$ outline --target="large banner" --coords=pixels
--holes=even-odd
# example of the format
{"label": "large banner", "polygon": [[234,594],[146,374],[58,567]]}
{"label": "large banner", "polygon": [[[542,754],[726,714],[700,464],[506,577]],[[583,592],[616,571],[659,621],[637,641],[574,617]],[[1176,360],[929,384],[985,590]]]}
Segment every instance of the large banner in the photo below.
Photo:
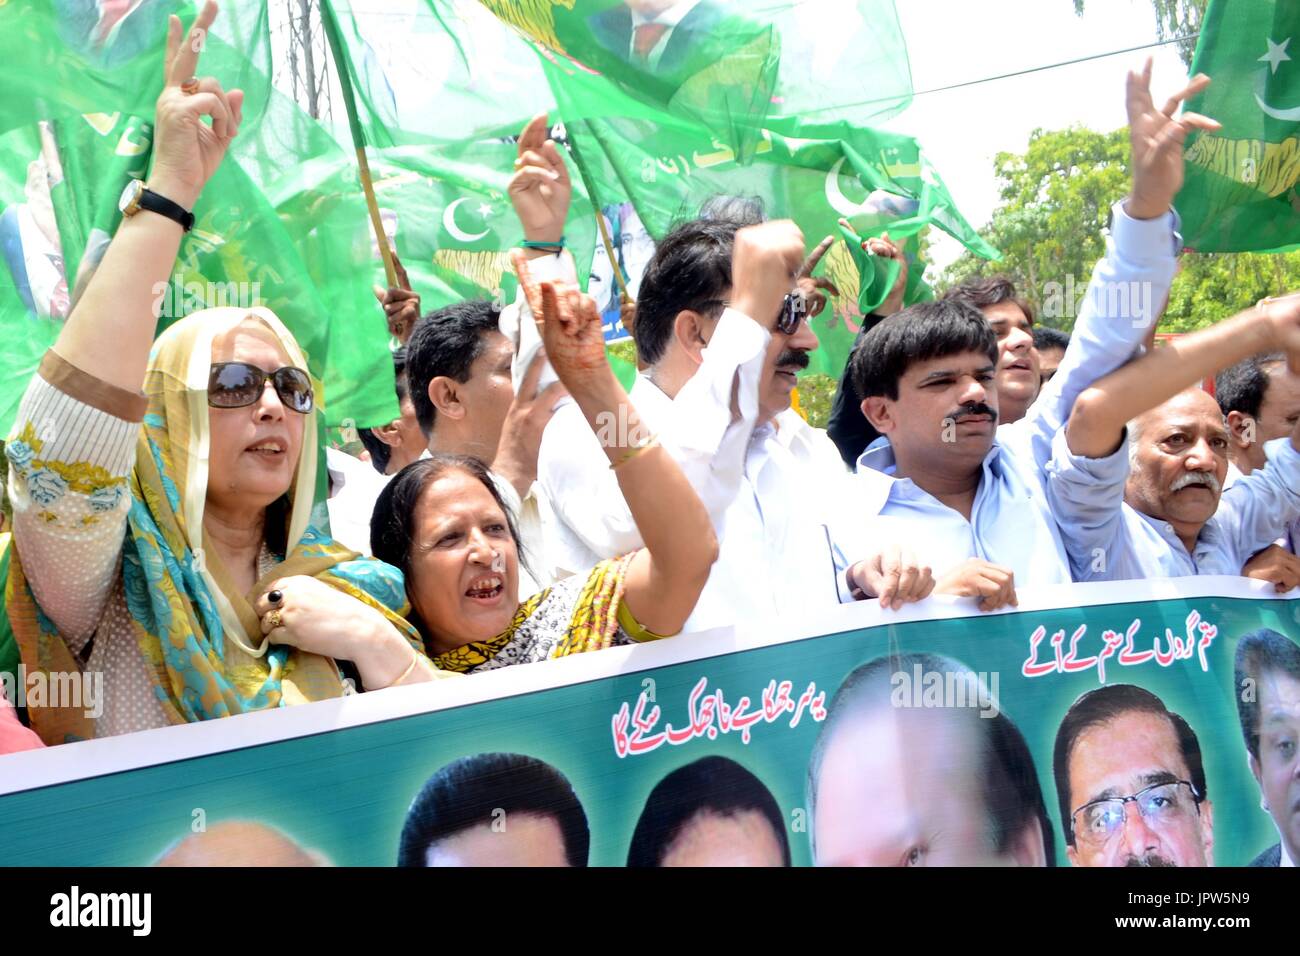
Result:
{"label": "large banner", "polygon": [[968,602],[935,599],[891,615],[863,603],[762,632],[714,632],[317,704],[0,757],[0,862],[11,865],[126,865],[281,862],[375,865],[571,864],[576,865],[767,864],[1185,866],[1273,864],[1300,843],[1300,605],[1237,578],[1069,586],[1023,595],[1015,612],[973,616]]}

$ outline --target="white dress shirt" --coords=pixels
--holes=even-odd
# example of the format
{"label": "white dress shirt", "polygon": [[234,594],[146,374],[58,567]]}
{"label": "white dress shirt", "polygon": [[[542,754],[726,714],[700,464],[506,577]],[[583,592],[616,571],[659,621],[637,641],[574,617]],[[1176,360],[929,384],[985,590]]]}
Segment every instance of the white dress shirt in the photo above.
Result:
{"label": "white dress shirt", "polygon": [[[1274,543],[1292,554],[1300,554],[1300,518],[1289,523],[1284,532]],[[1230,462],[1227,471],[1222,487],[1224,491],[1231,487],[1236,481],[1242,477],[1242,473],[1236,465]]]}
{"label": "white dress shirt", "polygon": [[[887,440],[881,438],[863,453],[833,536],[841,548],[836,567],[842,572],[867,554],[873,539],[893,540],[914,553],[939,578],[969,558],[979,558],[1012,568],[1017,587],[1071,581],[1065,543],[1043,486],[1053,441],[1081,392],[1134,356],[1166,296],[1175,270],[1174,213],[1152,220],[1134,220],[1116,203],[1105,255],[1095,268],[1067,351],[1055,376],[1048,381],[1023,419],[999,427],[992,449],[986,457],[970,521],[909,481],[894,477],[895,459]],[[839,583],[842,598],[848,590],[841,572]],[[882,524],[869,520],[878,516],[887,520]]]}
{"label": "white dress shirt", "polygon": [[[695,375],[670,399],[646,374],[639,374],[629,397],[645,427],[674,458],[708,510],[720,542],[721,555],[685,630],[697,630],[734,623],[737,609],[763,602],[754,595],[772,596],[767,587],[765,529],[774,519],[758,506],[757,471],[751,471],[749,459],[762,460],[769,441],[784,458],[790,455],[773,441],[776,429],[769,427],[761,439],[755,431],[758,388],[770,333],[748,318],[728,309],[722,316]],[[560,573],[578,573],[603,560],[638,550],[644,543],[601,444],[575,402],[563,401],[544,431],[538,465],[538,481],[555,522],[545,529],[552,558]],[[741,416],[733,421],[731,398],[735,388]]]}
{"label": "white dress shirt", "polygon": [[391,478],[378,472],[371,464],[337,449],[326,447],[326,460],[330,484],[330,496],[327,503],[332,537],[346,548],[367,556],[371,556],[370,539],[371,520],[376,500]]}

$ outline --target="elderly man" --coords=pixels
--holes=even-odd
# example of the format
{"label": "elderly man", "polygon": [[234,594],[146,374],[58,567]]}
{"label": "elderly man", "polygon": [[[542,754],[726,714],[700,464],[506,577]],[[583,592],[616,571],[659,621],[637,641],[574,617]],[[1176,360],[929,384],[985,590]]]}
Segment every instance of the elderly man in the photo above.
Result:
{"label": "elderly man", "polygon": [[1115,684],[1088,691],[1072,704],[1059,726],[1054,748],[1053,769],[1069,861],[1079,867],[1213,866],[1213,816],[1198,739],[1184,718],[1168,710],[1158,696],[1133,685]]}
{"label": "elderly man", "polygon": [[1047,489],[1078,580],[1115,580],[1207,574],[1238,574],[1251,556],[1274,541],[1300,514],[1300,426],[1268,445],[1268,463],[1223,490],[1231,438],[1216,400],[1193,385],[1217,369],[1262,350],[1283,349],[1300,361],[1300,294],[1261,302],[1256,308],[1169,344],[1105,377],[1078,397],[1066,428],[1056,436]]}
{"label": "elderly man", "polygon": [[[1159,111],[1150,97],[1150,61],[1144,71],[1128,75],[1128,104],[1134,157],[1131,196],[1114,207],[1106,257],[1096,267],[1074,336],[1060,368],[1021,420],[995,429],[1000,411],[999,371],[1006,357],[1033,351],[1023,327],[1008,331],[1001,341],[987,319],[962,297],[916,306],[885,320],[865,337],[854,358],[854,374],[863,397],[862,414],[889,440],[872,446],[859,459],[853,505],[834,529],[844,593],[853,589],[851,560],[874,538],[906,539],[919,550],[919,562],[932,568],[941,591],[978,598],[984,611],[1016,603],[1015,585],[1070,582],[1071,578],[1063,544],[1042,487],[1053,440],[1080,391],[1130,358],[1157,318],[1153,304],[1164,301],[1175,270],[1176,237],[1170,204],[1182,181],[1182,138],[1190,128],[1217,128],[1213,121],[1191,114],[1175,119],[1172,115],[1180,101],[1206,87],[1209,79],[1200,75]],[[1147,289],[1148,294],[1116,296],[1107,292],[1118,287]],[[1017,394],[1020,399],[1038,384],[1034,369]],[[878,516],[893,525],[887,532],[865,519]]]}

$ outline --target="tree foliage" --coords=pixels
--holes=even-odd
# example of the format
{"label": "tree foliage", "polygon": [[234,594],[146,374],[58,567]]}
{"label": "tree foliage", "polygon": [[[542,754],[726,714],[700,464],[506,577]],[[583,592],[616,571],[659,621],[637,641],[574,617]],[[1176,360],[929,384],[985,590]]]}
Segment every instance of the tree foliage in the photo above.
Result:
{"label": "tree foliage", "polygon": [[[1000,203],[981,234],[1003,252],[1003,261],[988,263],[966,253],[938,277],[940,291],[973,275],[1006,274],[1015,281],[1018,291],[1035,305],[1042,323],[1070,330],[1094,264],[1104,253],[1103,231],[1111,205],[1123,197],[1129,185],[1127,129],[1106,134],[1078,127],[1059,131],[1034,131],[1025,154],[998,154],[993,168],[1000,185]],[[1160,332],[1181,332],[1202,328],[1252,305],[1262,297],[1300,289],[1300,254],[1197,254],[1188,252],[1180,260],[1180,270],[1171,289],[1170,301],[1160,324]]]}

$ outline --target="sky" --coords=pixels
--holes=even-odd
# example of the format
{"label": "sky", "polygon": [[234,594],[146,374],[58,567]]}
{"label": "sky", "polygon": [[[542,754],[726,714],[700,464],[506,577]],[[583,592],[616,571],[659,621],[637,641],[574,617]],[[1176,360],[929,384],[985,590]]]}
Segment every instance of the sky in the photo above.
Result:
{"label": "sky", "polygon": [[[960,89],[917,96],[906,111],[883,125],[916,138],[944,179],[959,209],[976,228],[988,222],[998,201],[998,183],[992,172],[997,152],[1024,152],[1034,129],[1060,129],[1076,123],[1104,132],[1126,125],[1124,89],[1127,69],[1140,67],[1148,53],[1154,57],[1153,91],[1158,103],[1186,83],[1186,69],[1173,44]],[[1077,18],[1070,0],[898,0],[897,8],[908,46],[915,92],[1154,42],[1158,37],[1151,0],[1087,0],[1085,15]],[[959,243],[937,229],[932,231],[931,266],[941,269],[965,251]]]}

